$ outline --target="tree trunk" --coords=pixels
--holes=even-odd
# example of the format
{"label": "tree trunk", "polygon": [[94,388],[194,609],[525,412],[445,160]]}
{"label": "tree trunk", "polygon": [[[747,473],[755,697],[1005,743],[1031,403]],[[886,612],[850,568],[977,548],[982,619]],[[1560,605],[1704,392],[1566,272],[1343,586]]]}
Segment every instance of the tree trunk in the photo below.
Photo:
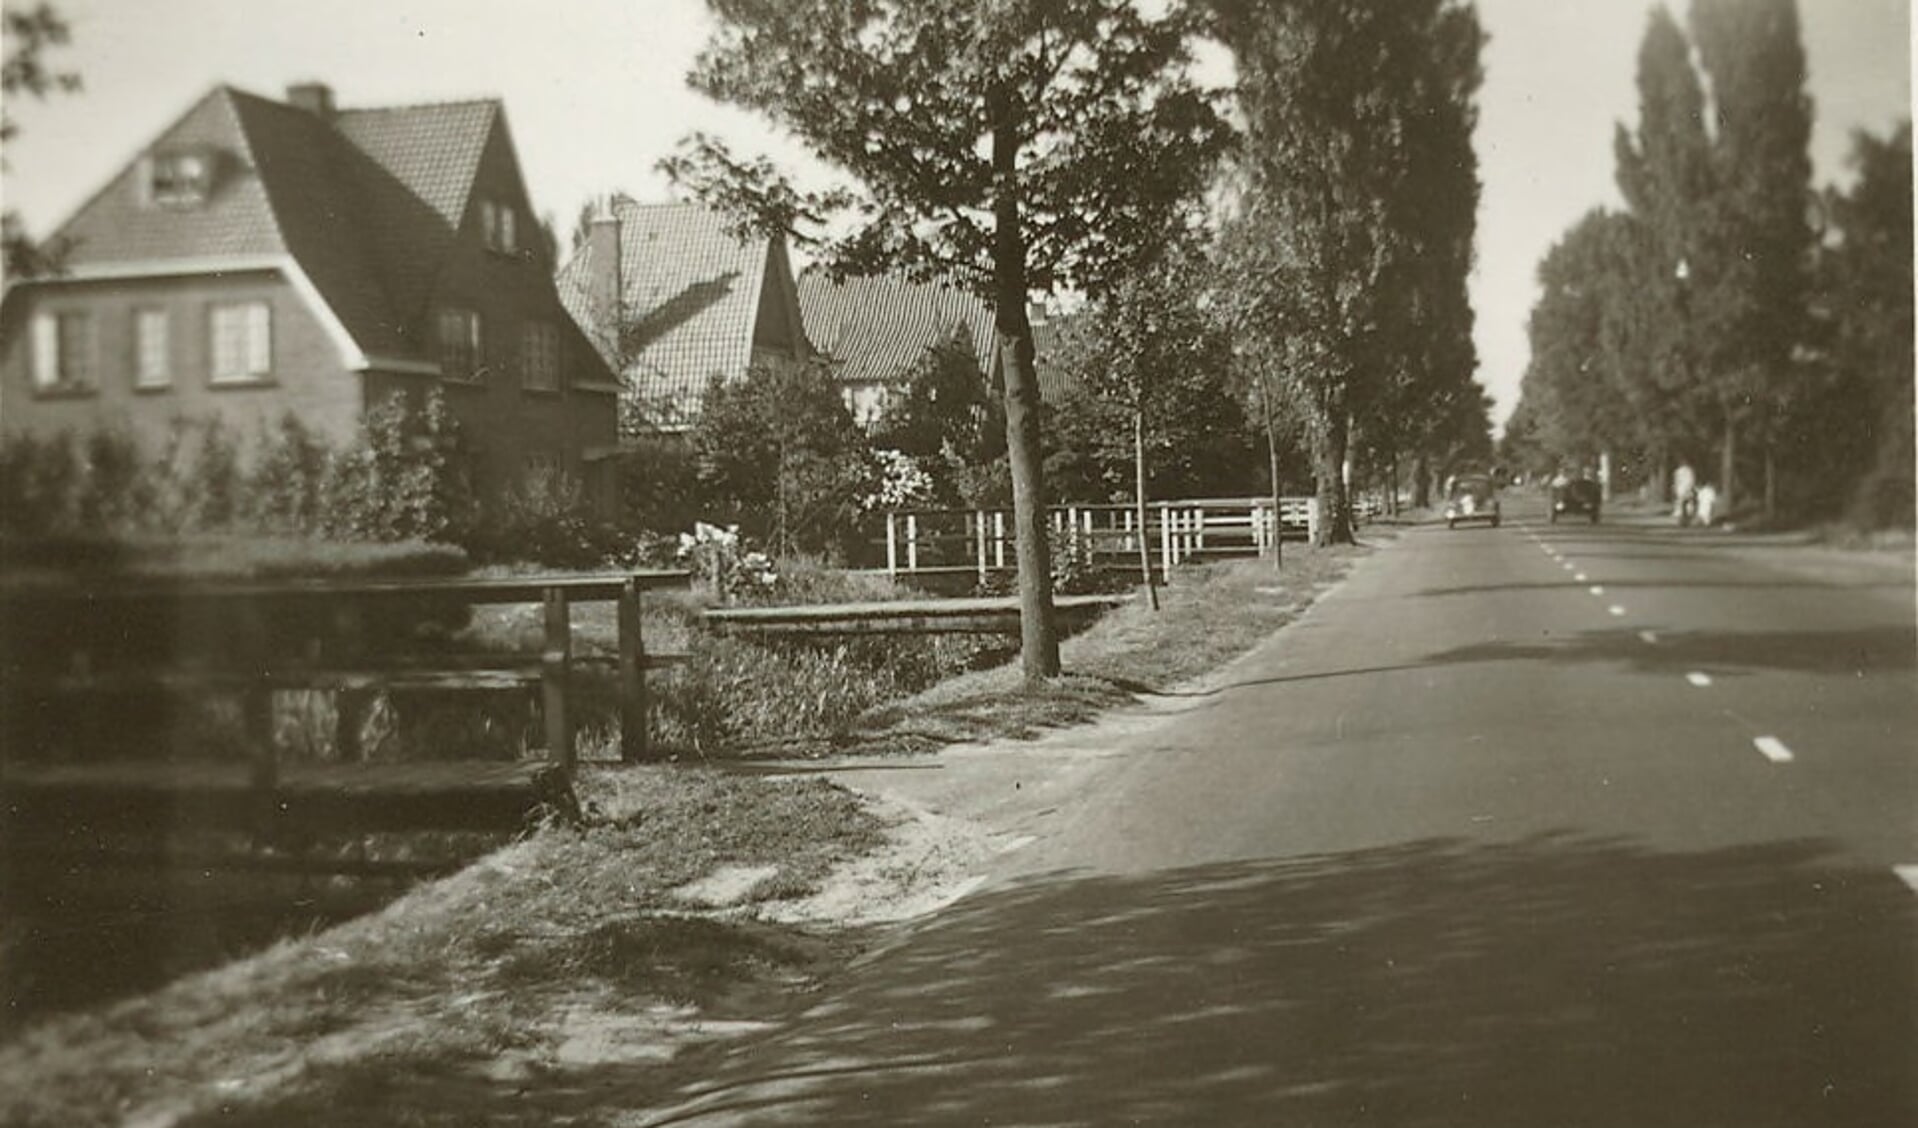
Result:
{"label": "tree trunk", "polygon": [[1414,497],[1412,505],[1416,508],[1425,508],[1431,504],[1430,491],[1431,474],[1427,455],[1422,451],[1417,457],[1415,465]]}
{"label": "tree trunk", "polygon": [[1776,471],[1774,445],[1767,440],[1764,452],[1763,472],[1764,506],[1764,515],[1768,524],[1775,522],[1777,510],[1776,487]]}
{"label": "tree trunk", "polygon": [[1002,363],[1009,466],[1011,473],[1020,603],[1022,670],[1026,684],[1032,687],[1060,674],[1059,639],[1054,621],[1052,585],[1039,428],[1039,400],[1033,366],[1035,351],[1027,310],[1026,248],[1022,229],[1017,157],[1022,138],[1022,109],[1002,86],[989,94],[994,178],[994,291],[995,327]]}
{"label": "tree trunk", "polygon": [[1354,544],[1355,537],[1352,529],[1344,477],[1348,439],[1347,420],[1342,412],[1329,412],[1322,421],[1317,449],[1317,476],[1316,491],[1319,508],[1319,518],[1314,547],[1321,548],[1336,544]]}
{"label": "tree trunk", "polygon": [[1720,480],[1718,484],[1718,504],[1723,512],[1729,514],[1734,502],[1735,490],[1736,444],[1736,429],[1732,407],[1727,402],[1724,406],[1724,426],[1721,450]]}
{"label": "tree trunk", "polygon": [[1282,534],[1280,460],[1276,437],[1276,428],[1268,396],[1266,405],[1265,420],[1266,435],[1268,442],[1268,452],[1272,509],[1272,555],[1275,570],[1282,569]]}
{"label": "tree trunk", "polygon": [[1155,612],[1161,609],[1152,567],[1150,547],[1146,532],[1147,524],[1147,504],[1143,409],[1134,409],[1135,502],[1138,553],[1150,609]]}

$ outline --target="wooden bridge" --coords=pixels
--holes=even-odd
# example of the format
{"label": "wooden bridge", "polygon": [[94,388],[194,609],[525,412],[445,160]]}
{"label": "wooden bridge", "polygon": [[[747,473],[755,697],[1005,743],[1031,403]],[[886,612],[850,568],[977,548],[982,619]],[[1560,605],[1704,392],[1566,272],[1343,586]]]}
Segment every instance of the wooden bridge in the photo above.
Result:
{"label": "wooden bridge", "polygon": [[[9,865],[28,855],[82,851],[118,837],[206,827],[244,830],[260,841],[276,841],[312,832],[516,827],[541,804],[567,804],[575,758],[575,682],[592,659],[575,654],[570,608],[581,603],[614,602],[618,612],[618,654],[601,660],[617,682],[623,759],[647,758],[645,670],[667,663],[648,657],[640,629],[640,598],[646,589],[686,585],[687,573],[655,571],[617,574],[338,582],[65,584],[10,589],[0,595],[0,815]],[[379,692],[391,690],[479,691],[517,688],[538,692],[545,756],[504,762],[427,758],[400,763],[368,763],[359,746],[361,722]],[[166,714],[168,700],[222,694],[239,700],[245,758],[221,758],[168,748],[164,732],[126,730]],[[275,736],[275,693],[301,689],[330,691],[338,707],[330,757],[283,764]],[[481,604],[536,604],[543,608],[542,646],[534,652],[476,653],[451,647],[444,635]]]}

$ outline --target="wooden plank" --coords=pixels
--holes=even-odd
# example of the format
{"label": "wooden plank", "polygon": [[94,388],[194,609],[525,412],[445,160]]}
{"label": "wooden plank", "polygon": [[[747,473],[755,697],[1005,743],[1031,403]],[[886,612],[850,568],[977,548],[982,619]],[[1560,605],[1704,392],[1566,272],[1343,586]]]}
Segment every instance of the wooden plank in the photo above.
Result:
{"label": "wooden plank", "polygon": [[[723,632],[765,634],[983,633],[996,634],[1016,633],[1019,627],[1019,606],[1015,597],[934,600],[916,600],[795,607],[713,609],[704,613],[707,621]],[[1055,611],[1064,615],[1087,614],[1129,601],[1129,596],[1082,595],[1057,597],[1054,603]]]}
{"label": "wooden plank", "polygon": [[518,577],[465,577],[346,581],[322,580],[252,581],[231,582],[145,580],[107,585],[68,583],[10,586],[0,590],[0,603],[16,601],[68,601],[88,603],[135,601],[180,602],[327,598],[370,599],[444,596],[466,603],[538,603],[547,590],[560,590],[576,601],[616,601],[629,579],[645,590],[689,587],[691,573],[681,570],[639,570],[615,573],[571,573]]}

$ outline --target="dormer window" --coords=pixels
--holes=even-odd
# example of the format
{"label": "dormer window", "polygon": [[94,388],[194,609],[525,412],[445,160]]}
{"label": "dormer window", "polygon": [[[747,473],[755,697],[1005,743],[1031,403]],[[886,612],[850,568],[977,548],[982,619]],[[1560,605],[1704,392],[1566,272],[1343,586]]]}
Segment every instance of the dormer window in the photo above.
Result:
{"label": "dormer window", "polygon": [[146,198],[150,203],[161,206],[197,206],[206,202],[213,185],[215,166],[215,154],[204,148],[157,152],[147,161]]}
{"label": "dormer window", "polygon": [[517,237],[517,214],[512,206],[494,200],[481,200],[481,213],[484,244],[488,249],[509,254],[516,253],[519,248]]}

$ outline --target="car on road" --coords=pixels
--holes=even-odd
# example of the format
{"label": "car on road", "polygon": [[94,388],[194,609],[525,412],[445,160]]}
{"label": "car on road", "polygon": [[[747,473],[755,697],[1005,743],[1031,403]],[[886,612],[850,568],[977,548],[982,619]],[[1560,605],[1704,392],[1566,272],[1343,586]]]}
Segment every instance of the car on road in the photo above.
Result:
{"label": "car on road", "polygon": [[1593,525],[1599,522],[1602,492],[1597,482],[1587,477],[1553,485],[1550,516],[1551,523],[1557,523],[1561,517],[1576,514],[1586,514]]}
{"label": "car on road", "polygon": [[1448,528],[1456,528],[1460,521],[1488,521],[1493,528],[1499,527],[1501,516],[1497,490],[1491,477],[1483,474],[1466,474],[1454,478],[1449,488],[1445,515]]}

